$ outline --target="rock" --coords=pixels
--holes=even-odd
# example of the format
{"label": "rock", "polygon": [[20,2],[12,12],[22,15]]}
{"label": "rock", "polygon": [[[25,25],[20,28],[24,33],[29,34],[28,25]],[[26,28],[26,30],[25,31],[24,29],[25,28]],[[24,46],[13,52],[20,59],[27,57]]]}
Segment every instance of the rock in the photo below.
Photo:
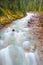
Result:
{"label": "rock", "polygon": [[16,29],[12,29],[13,33],[15,30]]}
{"label": "rock", "polygon": [[0,29],[3,28],[3,24],[0,23]]}
{"label": "rock", "polygon": [[30,20],[27,25],[30,27],[41,27],[41,24],[43,20],[43,16],[36,14],[30,18]]}

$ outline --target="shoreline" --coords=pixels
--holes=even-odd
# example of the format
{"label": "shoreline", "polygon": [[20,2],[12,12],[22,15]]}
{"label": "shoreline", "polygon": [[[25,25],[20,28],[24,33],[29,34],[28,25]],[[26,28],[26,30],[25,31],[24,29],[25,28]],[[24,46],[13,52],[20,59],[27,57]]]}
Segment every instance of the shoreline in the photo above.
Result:
{"label": "shoreline", "polygon": [[22,18],[26,16],[25,14],[23,17],[17,18],[11,20],[11,19],[7,21],[10,21],[4,24],[0,23],[0,27],[1,25],[0,30],[4,28],[4,27],[8,27],[8,24],[9,26],[12,22]]}
{"label": "shoreline", "polygon": [[[4,28],[4,27],[8,27],[8,24],[9,26],[12,22],[22,18],[26,16],[25,14],[24,16],[12,19],[11,21],[11,19],[7,21],[10,21],[4,24],[0,23],[0,30]],[[27,13],[31,13],[41,16],[43,16],[43,12],[38,13],[40,12],[34,12],[30,11],[30,12]],[[41,13],[41,14],[40,15],[40,13]]]}

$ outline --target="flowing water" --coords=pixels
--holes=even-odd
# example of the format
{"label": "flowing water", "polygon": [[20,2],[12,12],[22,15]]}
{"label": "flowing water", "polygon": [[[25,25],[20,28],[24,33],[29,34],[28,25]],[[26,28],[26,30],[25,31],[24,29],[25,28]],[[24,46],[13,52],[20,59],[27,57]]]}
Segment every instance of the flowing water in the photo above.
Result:
{"label": "flowing water", "polygon": [[9,25],[9,26],[4,28],[1,30],[0,31],[0,65],[39,65],[37,62],[38,58],[37,51],[35,51],[33,50],[34,46],[37,42],[40,42],[36,39],[38,38],[33,38],[34,36],[32,29],[32,27],[29,27],[27,26],[28,22],[32,16],[36,15],[32,13],[27,13],[27,16],[23,18],[19,19],[18,18],[15,22],[14,20],[13,23]]}

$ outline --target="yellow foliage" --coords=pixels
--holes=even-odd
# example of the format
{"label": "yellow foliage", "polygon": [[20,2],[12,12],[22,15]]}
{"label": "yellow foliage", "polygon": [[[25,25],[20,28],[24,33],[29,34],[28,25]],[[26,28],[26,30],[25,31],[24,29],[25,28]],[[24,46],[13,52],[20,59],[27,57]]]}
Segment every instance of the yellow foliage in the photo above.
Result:
{"label": "yellow foliage", "polygon": [[4,16],[1,16],[0,19],[0,23],[4,24],[8,22],[8,18]]}
{"label": "yellow foliage", "polygon": [[14,20],[20,18],[24,16],[23,13],[19,12],[21,11],[16,11],[16,14],[15,14],[10,10],[6,9],[5,11],[2,7],[2,9],[5,14],[4,16],[0,16],[0,23],[5,24],[10,22],[8,21]]}

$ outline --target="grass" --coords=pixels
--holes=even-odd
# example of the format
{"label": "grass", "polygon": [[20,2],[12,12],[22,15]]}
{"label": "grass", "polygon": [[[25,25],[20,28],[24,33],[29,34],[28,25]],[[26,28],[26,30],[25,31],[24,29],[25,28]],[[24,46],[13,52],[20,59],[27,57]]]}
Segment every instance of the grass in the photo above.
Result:
{"label": "grass", "polygon": [[1,12],[0,17],[0,24],[3,24],[4,25],[12,21],[13,20],[20,18],[24,16],[23,13],[19,12],[21,11],[16,11],[16,14],[15,14],[10,10],[6,9],[6,10],[0,7],[0,14]]}

